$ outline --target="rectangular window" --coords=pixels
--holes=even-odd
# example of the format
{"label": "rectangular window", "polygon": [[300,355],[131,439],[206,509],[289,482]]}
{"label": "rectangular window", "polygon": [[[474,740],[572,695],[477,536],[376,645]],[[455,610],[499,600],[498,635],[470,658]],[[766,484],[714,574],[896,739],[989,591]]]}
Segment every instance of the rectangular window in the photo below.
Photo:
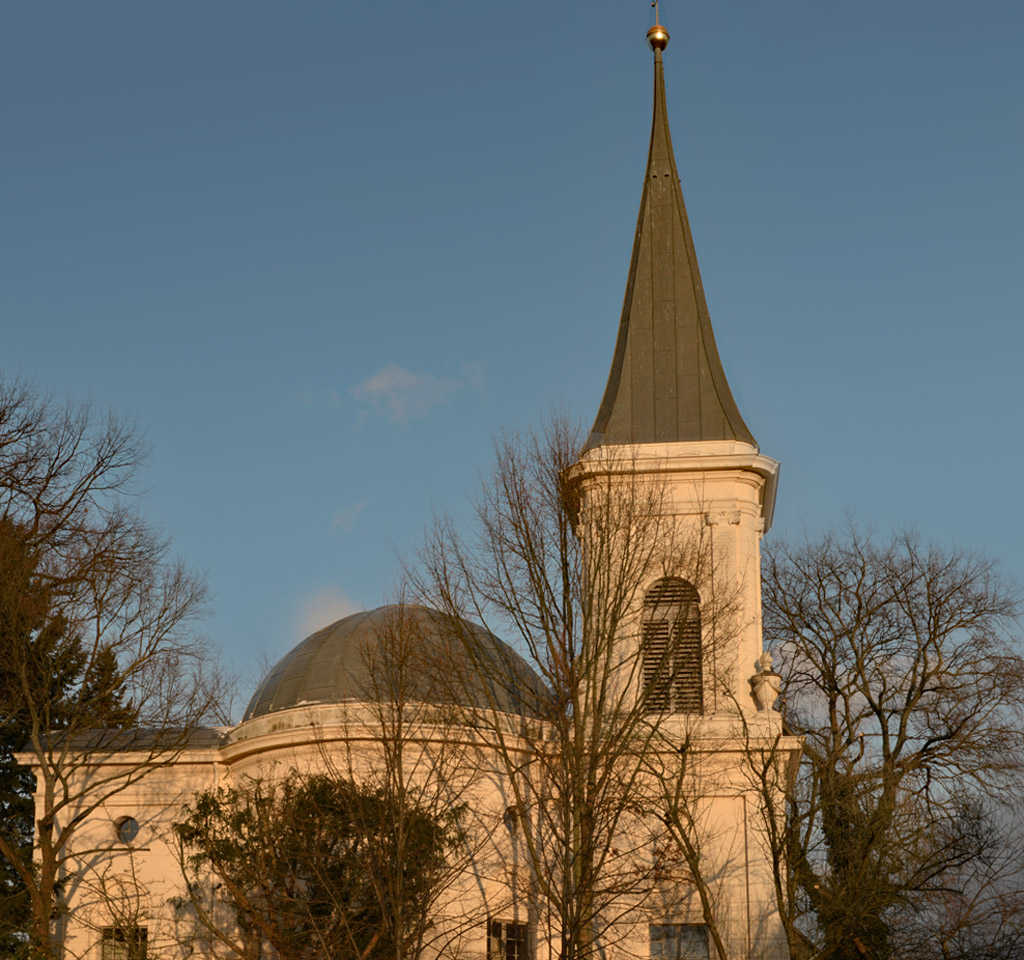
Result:
{"label": "rectangular window", "polygon": [[654,960],[710,960],[708,931],[706,925],[684,924],[651,924],[650,929],[650,957]]}
{"label": "rectangular window", "polygon": [[487,954],[488,960],[529,960],[530,956],[529,945],[529,931],[528,924],[497,920],[492,919],[488,923],[488,937]]}
{"label": "rectangular window", "polygon": [[147,956],[148,934],[147,928],[135,926],[116,927],[104,928],[102,932],[101,960],[146,960]]}

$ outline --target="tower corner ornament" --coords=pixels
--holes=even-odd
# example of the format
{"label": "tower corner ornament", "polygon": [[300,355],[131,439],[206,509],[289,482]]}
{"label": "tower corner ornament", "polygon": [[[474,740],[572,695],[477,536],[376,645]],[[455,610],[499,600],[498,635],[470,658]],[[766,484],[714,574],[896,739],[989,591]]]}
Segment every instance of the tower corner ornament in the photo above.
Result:
{"label": "tower corner ornament", "polygon": [[757,671],[749,680],[753,697],[759,711],[772,711],[781,692],[782,676],[772,669],[772,653],[766,649],[757,660]]}

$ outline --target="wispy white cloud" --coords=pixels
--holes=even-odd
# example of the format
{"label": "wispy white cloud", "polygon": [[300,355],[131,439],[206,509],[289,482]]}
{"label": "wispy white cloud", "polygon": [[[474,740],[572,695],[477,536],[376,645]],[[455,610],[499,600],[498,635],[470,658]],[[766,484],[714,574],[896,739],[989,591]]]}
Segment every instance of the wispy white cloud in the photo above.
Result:
{"label": "wispy white cloud", "polygon": [[367,508],[371,502],[370,498],[362,498],[356,502],[343,506],[336,511],[332,519],[330,528],[332,532],[350,532],[356,520]]}
{"label": "wispy white cloud", "polygon": [[385,416],[392,421],[401,422],[425,416],[448,400],[458,387],[457,381],[437,377],[429,373],[416,373],[395,364],[388,364],[372,376],[351,388],[350,394],[368,408]]}
{"label": "wispy white cloud", "polygon": [[363,608],[351,600],[344,592],[333,586],[326,586],[310,593],[300,599],[293,616],[296,635],[303,638],[324,627]]}
{"label": "wispy white cloud", "polygon": [[472,363],[464,365],[461,378],[443,378],[427,372],[417,373],[393,363],[385,366],[372,376],[350,388],[349,394],[369,411],[398,423],[425,417],[435,409],[449,402],[455,394],[466,389],[482,393],[484,378],[484,364]]}

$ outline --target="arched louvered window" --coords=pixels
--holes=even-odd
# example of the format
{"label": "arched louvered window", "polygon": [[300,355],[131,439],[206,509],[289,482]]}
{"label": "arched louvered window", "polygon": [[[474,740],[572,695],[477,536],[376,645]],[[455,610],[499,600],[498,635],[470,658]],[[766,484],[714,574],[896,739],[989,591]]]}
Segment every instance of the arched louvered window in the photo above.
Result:
{"label": "arched louvered window", "polygon": [[692,584],[680,578],[666,578],[655,583],[644,598],[642,621],[642,662],[646,712],[703,713],[703,658],[701,632],[700,596]]}

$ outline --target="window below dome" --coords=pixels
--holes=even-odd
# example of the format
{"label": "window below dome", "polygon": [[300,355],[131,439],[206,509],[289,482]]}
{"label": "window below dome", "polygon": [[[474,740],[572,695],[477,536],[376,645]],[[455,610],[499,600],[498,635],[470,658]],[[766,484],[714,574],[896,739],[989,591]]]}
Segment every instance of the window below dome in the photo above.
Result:
{"label": "window below dome", "polygon": [[487,960],[529,960],[530,956],[529,943],[529,924],[516,922],[491,919],[488,924]]}
{"label": "window below dome", "polygon": [[649,929],[650,933],[650,957],[654,960],[710,960],[708,926],[695,924],[652,924]]}
{"label": "window below dome", "polygon": [[148,948],[148,931],[146,927],[133,926],[106,927],[102,931],[101,951],[100,956],[101,960],[147,960]]}
{"label": "window below dome", "polygon": [[140,827],[137,820],[130,816],[126,816],[118,819],[115,823],[115,832],[118,842],[127,845],[132,843],[138,835]]}

